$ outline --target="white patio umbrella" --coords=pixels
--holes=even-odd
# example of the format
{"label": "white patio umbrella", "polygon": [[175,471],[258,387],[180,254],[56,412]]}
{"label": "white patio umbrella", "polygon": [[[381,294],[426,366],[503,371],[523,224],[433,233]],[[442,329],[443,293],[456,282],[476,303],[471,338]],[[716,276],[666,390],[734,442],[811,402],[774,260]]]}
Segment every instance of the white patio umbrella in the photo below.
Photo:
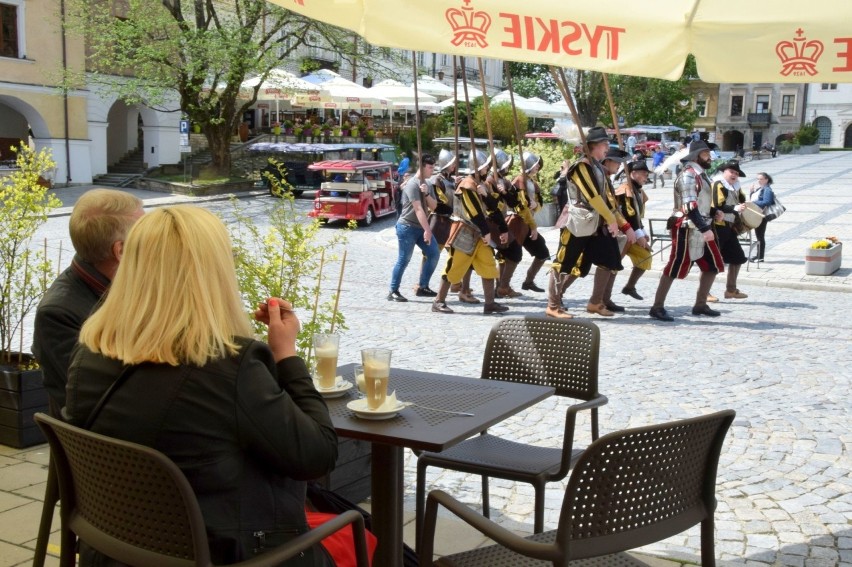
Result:
{"label": "white patio umbrella", "polygon": [[275,100],[276,118],[279,111],[279,100],[292,100],[296,94],[308,95],[320,93],[317,85],[310,83],[299,78],[294,74],[282,69],[272,69],[264,80],[262,75],[245,80],[240,86],[241,97],[250,98],[250,93],[257,88],[257,101],[264,101]]}
{"label": "white patio umbrella", "polygon": [[387,79],[378,83],[367,91],[373,96],[390,100],[394,109],[401,109],[405,111],[407,116],[407,111],[419,109],[421,111],[436,113],[440,112],[441,108],[438,105],[434,96],[420,92],[418,81],[417,104],[415,104],[415,92],[413,87],[391,79]]}
{"label": "white patio umbrella", "polygon": [[452,97],[454,93],[453,87],[444,83],[433,77],[427,75],[417,78],[418,88],[418,93],[428,94],[434,96],[439,101]]}
{"label": "white patio umbrella", "polygon": [[[368,89],[344,78],[331,71],[323,71],[323,73],[316,73],[303,78],[309,82],[320,80],[316,85],[320,90],[318,95],[303,95],[297,94],[294,100],[295,105],[310,108],[367,110],[388,110],[393,107],[391,101],[385,98],[373,96]],[[343,124],[343,115],[341,111],[339,122]]]}

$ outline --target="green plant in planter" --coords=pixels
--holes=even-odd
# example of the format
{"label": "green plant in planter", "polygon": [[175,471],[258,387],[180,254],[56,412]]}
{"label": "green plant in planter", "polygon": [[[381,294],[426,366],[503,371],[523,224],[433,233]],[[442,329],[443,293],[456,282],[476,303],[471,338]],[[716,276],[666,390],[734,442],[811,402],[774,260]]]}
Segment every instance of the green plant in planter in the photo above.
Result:
{"label": "green plant in planter", "polygon": [[[338,231],[328,240],[324,238],[320,241],[320,219],[305,222],[304,214],[296,209],[294,196],[288,192],[283,192],[282,199],[275,201],[265,216],[269,226],[262,229],[254,221],[250,214],[241,209],[239,200],[232,198],[233,214],[229,225],[233,244],[238,281],[249,311],[253,311],[257,304],[271,297],[279,297],[291,302],[300,316],[302,327],[297,340],[297,352],[311,368],[311,343],[313,334],[327,332],[333,327],[336,333],[347,329],[343,313],[336,309],[338,294],[326,292],[337,285],[341,267],[339,252],[348,240],[348,231]],[[255,331],[263,336],[266,332],[266,327],[252,319]],[[348,228],[355,227],[354,220]]]}
{"label": "green plant in planter", "polygon": [[816,144],[819,138],[820,133],[818,128],[809,122],[801,128],[795,135],[795,142],[801,146],[812,145]]}
{"label": "green plant in planter", "polygon": [[341,128],[337,127],[338,128],[334,128],[333,132],[333,136],[336,137],[340,137],[342,136],[342,132]]}
{"label": "green plant in planter", "polygon": [[312,135],[315,139],[320,137],[322,132],[322,130],[320,126],[316,125],[312,127],[311,132]]}
{"label": "green plant in planter", "polygon": [[27,146],[12,148],[16,155],[16,169],[0,183],[0,364],[17,364],[21,355],[13,359],[11,353],[15,350],[21,351],[20,344],[15,345],[15,339],[21,337],[24,324],[53,280],[55,274],[51,263],[43,250],[33,247],[32,239],[38,229],[47,221],[49,213],[62,203],[39,182],[39,178],[55,167],[50,150],[46,149],[35,152]]}
{"label": "green plant in planter", "polygon": [[299,126],[297,126],[293,129],[293,133],[297,138],[301,138],[303,133],[303,128]]}
{"label": "green plant in planter", "polygon": [[356,137],[356,138],[360,136],[360,131],[358,127],[356,126],[351,129],[350,134],[352,137]]}

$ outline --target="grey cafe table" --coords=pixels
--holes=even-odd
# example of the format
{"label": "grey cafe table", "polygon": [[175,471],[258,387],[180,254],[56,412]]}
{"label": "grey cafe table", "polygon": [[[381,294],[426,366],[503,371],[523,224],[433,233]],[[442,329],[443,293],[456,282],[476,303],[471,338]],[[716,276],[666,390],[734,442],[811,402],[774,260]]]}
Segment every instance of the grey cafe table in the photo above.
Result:
{"label": "grey cafe table", "polygon": [[[403,448],[440,452],[541,401],[554,393],[554,388],[532,385],[423,372],[392,367],[388,390],[395,391],[398,400],[446,410],[474,413],[474,416],[457,416],[415,406],[402,409],[396,417],[379,421],[360,419],[346,405],[358,397],[357,387],[353,387],[343,397],[326,400],[338,436],[369,441],[372,449],[371,478],[373,529],[378,541],[373,565],[384,567],[401,567],[403,554]],[[354,384],[354,363],[338,367],[338,374]]]}

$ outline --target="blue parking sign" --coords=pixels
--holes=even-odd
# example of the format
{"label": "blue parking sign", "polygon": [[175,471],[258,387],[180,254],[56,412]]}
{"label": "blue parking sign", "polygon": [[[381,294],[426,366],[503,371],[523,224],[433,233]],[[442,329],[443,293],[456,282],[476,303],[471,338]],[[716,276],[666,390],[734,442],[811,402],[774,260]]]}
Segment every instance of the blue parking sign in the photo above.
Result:
{"label": "blue parking sign", "polygon": [[189,121],[187,120],[180,120],[180,125],[179,130],[181,134],[188,134],[189,132]]}

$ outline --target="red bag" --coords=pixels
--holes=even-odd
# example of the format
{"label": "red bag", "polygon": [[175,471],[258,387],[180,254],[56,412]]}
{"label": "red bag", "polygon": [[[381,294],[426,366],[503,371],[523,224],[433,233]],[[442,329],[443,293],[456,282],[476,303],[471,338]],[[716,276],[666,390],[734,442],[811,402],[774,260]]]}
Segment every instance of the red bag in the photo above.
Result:
{"label": "red bag", "polygon": [[[337,567],[356,567],[352,526],[349,525],[320,542],[335,562]],[[309,527],[313,529],[336,517],[336,515],[306,510],[306,516]],[[365,531],[367,548],[367,554],[370,565],[377,545],[377,538],[369,531]]]}

